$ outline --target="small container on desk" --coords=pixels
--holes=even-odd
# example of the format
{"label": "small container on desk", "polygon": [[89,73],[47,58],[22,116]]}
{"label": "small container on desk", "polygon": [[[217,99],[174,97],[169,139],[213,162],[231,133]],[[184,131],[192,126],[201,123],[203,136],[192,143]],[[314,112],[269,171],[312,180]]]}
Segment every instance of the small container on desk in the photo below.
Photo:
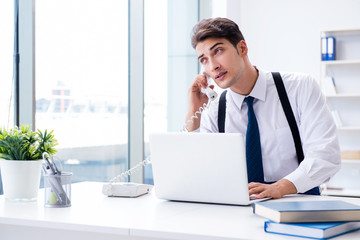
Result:
{"label": "small container on desk", "polygon": [[[63,172],[59,169],[55,163],[53,158],[45,151],[43,154],[43,167],[44,177],[45,199],[45,207],[53,207],[57,208],[66,207],[71,207],[71,189],[72,173]],[[59,163],[62,170],[62,165],[59,159]]]}
{"label": "small container on desk", "polygon": [[55,175],[53,174],[48,174],[44,175],[44,180],[45,200],[45,207],[51,207],[55,208],[70,207],[71,205],[71,191],[72,173],[63,172],[60,174]]}

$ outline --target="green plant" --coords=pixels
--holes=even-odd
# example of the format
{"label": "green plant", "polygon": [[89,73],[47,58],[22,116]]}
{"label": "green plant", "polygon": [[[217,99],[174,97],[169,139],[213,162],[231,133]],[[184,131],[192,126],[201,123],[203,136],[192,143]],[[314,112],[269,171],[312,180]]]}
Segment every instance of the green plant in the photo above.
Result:
{"label": "green plant", "polygon": [[0,129],[0,158],[8,160],[38,160],[42,159],[42,155],[45,151],[51,155],[55,154],[57,151],[54,147],[58,144],[56,139],[54,138],[53,131],[48,132],[45,130],[43,134],[39,129],[35,132],[30,129],[32,127],[23,125],[20,127],[15,127],[9,130],[4,129]]}

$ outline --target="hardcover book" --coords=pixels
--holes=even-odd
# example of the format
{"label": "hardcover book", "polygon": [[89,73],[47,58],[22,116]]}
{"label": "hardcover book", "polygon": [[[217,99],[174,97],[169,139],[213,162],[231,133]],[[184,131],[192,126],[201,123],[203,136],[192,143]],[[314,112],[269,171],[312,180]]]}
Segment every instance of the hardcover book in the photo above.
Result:
{"label": "hardcover book", "polygon": [[269,219],[276,222],[329,222],[352,221],[360,221],[360,206],[343,201],[337,200],[335,201],[291,201],[285,202],[277,201],[259,202],[252,205],[254,213],[261,216]]}
{"label": "hardcover book", "polygon": [[341,235],[346,233],[360,229],[360,222],[344,222],[322,223],[278,223],[271,221],[265,221],[264,228],[265,232],[280,234],[300,237],[304,237],[318,239],[326,239]]}

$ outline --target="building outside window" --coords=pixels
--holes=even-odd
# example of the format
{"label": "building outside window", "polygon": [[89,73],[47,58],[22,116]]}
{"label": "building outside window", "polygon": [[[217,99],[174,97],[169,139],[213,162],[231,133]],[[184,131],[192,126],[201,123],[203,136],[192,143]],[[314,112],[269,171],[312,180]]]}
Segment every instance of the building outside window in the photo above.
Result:
{"label": "building outside window", "polygon": [[36,69],[35,75],[36,83],[36,128],[53,130],[59,144],[57,157],[63,161],[64,171],[73,172],[73,181],[107,181],[114,176],[128,168],[128,1],[124,0],[36,0],[36,45],[35,49]]}

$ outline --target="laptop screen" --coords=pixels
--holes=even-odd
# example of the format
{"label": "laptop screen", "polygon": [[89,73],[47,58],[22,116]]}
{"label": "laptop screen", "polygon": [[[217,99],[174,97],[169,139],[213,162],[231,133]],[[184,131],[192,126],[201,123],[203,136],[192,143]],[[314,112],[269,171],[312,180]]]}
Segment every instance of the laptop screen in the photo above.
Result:
{"label": "laptop screen", "polygon": [[203,202],[246,205],[250,202],[249,201],[244,138],[240,133],[160,133],[150,135],[150,149],[155,189],[155,193],[159,198],[171,200]]}

